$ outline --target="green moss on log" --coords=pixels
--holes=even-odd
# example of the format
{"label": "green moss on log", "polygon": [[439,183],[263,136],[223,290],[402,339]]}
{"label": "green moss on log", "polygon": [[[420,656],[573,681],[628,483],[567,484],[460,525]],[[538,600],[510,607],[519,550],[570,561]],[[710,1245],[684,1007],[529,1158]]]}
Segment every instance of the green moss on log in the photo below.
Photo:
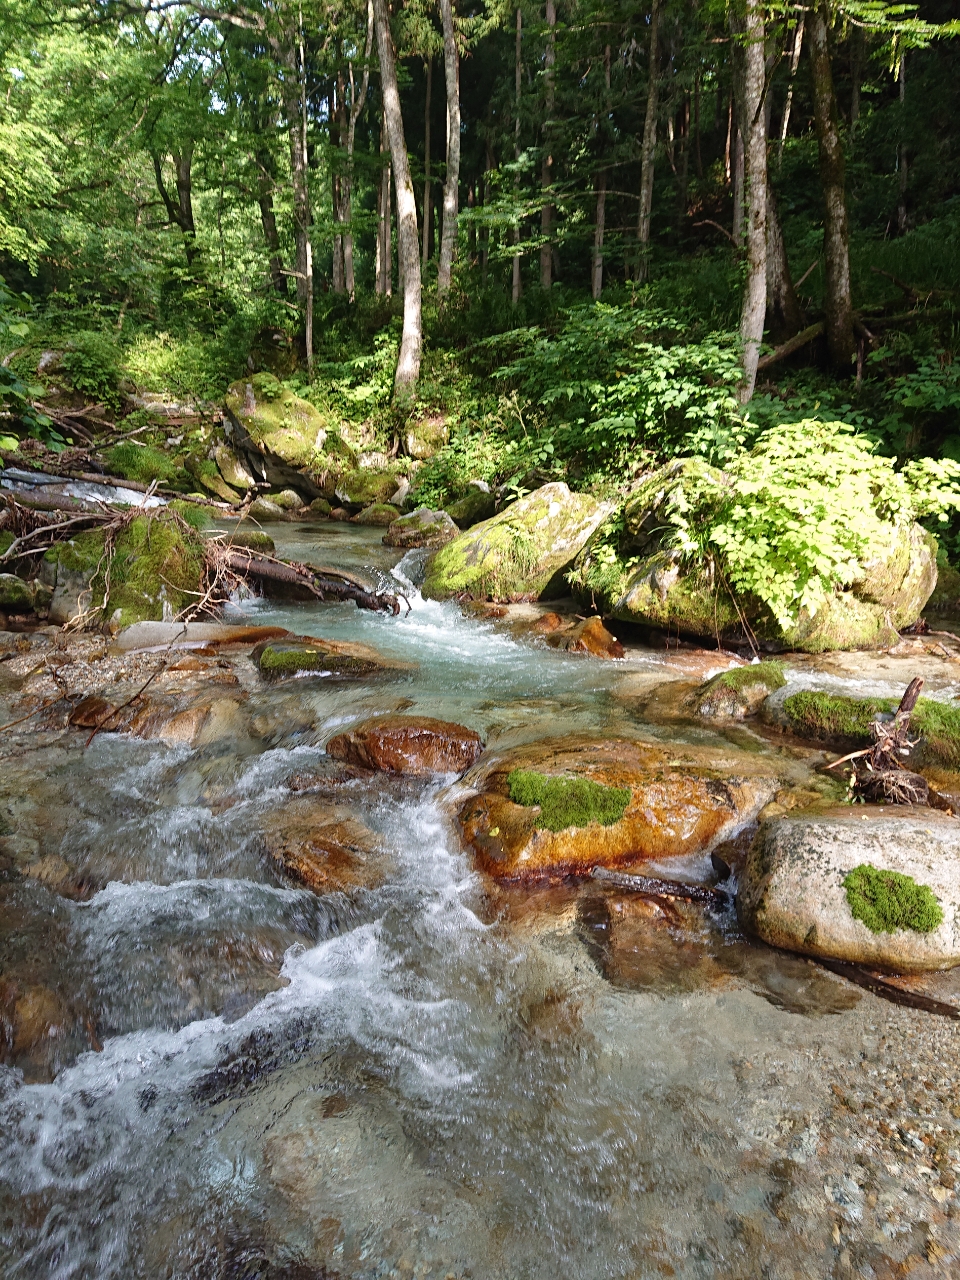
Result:
{"label": "green moss on log", "polygon": [[586,779],[552,778],[531,770],[513,770],[507,778],[510,796],[515,803],[527,807],[539,806],[540,811],[535,821],[536,828],[557,832],[572,828],[583,828],[594,822],[604,826],[614,825],[621,819],[630,801],[631,795],[629,788],[614,788]]}
{"label": "green moss on log", "polygon": [[865,863],[859,865],[844,877],[843,883],[851,913],[873,933],[890,933],[900,930],[910,930],[921,933],[933,932],[943,921],[943,911],[936,897],[928,886],[916,882],[912,877]]}

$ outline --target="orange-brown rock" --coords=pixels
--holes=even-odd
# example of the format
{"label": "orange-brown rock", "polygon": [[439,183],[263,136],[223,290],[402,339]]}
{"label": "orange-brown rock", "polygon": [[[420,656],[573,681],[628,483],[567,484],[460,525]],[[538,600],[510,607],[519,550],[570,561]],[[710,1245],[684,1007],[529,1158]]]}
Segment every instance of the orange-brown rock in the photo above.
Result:
{"label": "orange-brown rock", "polygon": [[[460,806],[459,824],[481,870],[502,880],[549,879],[588,874],[595,865],[618,867],[706,852],[754,819],[776,790],[777,780],[769,765],[753,756],[677,746],[668,751],[657,745],[619,739],[603,740],[568,737],[512,749],[497,758],[483,761],[463,779],[478,792]],[[611,787],[629,789],[631,796],[621,819],[608,827],[596,823],[555,832],[537,827],[539,808],[516,804],[510,799],[508,777],[514,769],[534,770],[549,777],[584,778]]]}
{"label": "orange-brown rock", "polygon": [[484,748],[479,734],[464,726],[427,717],[400,715],[385,715],[364,721],[329,741],[326,748],[328,755],[347,763],[376,770],[418,776],[460,774],[477,760]]}
{"label": "orange-brown rock", "polygon": [[267,851],[273,863],[280,872],[319,894],[363,888],[372,889],[382,884],[392,869],[392,862],[378,836],[344,809],[313,797],[301,797],[286,804],[283,809],[267,815],[264,822]]}
{"label": "orange-brown rock", "polygon": [[625,652],[623,646],[607,629],[599,617],[594,616],[584,620],[567,631],[551,636],[548,643],[571,652],[582,652],[603,658],[622,658]]}
{"label": "orange-brown rock", "polygon": [[540,616],[533,625],[532,630],[537,633],[542,634],[550,634],[558,631],[564,628],[567,624],[563,618],[557,613],[552,611],[548,611]]}

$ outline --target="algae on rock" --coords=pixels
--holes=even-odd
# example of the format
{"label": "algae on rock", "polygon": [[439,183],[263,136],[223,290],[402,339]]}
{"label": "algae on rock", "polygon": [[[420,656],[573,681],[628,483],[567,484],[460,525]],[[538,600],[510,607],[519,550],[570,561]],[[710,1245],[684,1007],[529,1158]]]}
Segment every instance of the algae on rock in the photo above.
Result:
{"label": "algae on rock", "polygon": [[445,599],[457,596],[505,601],[529,600],[559,595],[564,591],[563,573],[609,512],[610,507],[585,494],[572,493],[564,483],[550,483],[524,497],[441,548],[428,560],[422,594],[428,599]]}

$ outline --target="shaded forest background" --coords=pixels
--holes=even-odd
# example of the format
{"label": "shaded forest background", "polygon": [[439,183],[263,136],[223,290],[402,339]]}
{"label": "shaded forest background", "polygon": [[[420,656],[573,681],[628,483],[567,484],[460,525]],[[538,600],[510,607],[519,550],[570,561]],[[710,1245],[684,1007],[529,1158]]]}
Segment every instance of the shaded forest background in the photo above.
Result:
{"label": "shaded forest background", "polygon": [[[84,418],[59,415],[46,387],[43,352],[52,352],[82,411],[143,443],[162,436],[149,396],[212,406],[247,370],[269,369],[372,447],[402,454],[407,419],[440,419],[450,443],[422,466],[417,487],[425,500],[450,501],[477,477],[519,493],[557,475],[594,490],[625,483],[662,458],[693,451],[719,463],[775,424],[815,418],[848,422],[892,456],[960,459],[960,49],[950,0],[905,7],[866,0],[812,6],[702,3],[676,0],[550,0],[544,5],[481,3],[277,3],[271,7],[211,0],[53,4],[43,0],[0,2],[0,334],[7,448],[30,435],[55,448],[84,443]],[[849,275],[848,350],[834,340],[829,220],[838,157]],[[401,387],[397,360],[412,331],[414,274],[423,361]],[[824,142],[824,67],[830,79],[836,147],[831,161]],[[756,390],[745,368],[759,296]],[[384,38],[395,57],[397,114],[393,119]],[[763,223],[756,234],[762,152]]]}

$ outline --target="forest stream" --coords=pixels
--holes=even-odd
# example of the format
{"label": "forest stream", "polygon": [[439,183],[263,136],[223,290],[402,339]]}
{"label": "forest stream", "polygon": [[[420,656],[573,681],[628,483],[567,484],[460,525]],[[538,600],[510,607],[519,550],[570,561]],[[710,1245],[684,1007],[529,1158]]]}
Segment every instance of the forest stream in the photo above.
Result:
{"label": "forest stream", "polygon": [[[373,713],[402,711],[454,721],[480,732],[488,751],[573,733],[710,748],[736,773],[740,762],[770,756],[793,786],[804,786],[823,753],[746,726],[715,727],[637,711],[636,691],[677,677],[668,653],[631,647],[619,662],[554,650],[495,621],[422,599],[411,583],[412,561],[380,545],[380,531],[346,523],[277,525],[279,555],[377,571],[410,601],[395,618],[338,603],[236,602],[226,619],[370,645],[406,667],[388,681],[260,680],[248,657],[235,661],[247,731],[195,748],[85,729],[9,727],[3,735],[0,794],[16,821],[0,834],[28,844],[47,872],[23,876],[0,864],[0,980],[19,992],[21,1039],[0,1075],[0,1273],[12,1278],[149,1277],[410,1277],[487,1280],[945,1275],[937,1264],[960,1243],[953,1189],[960,1127],[958,1022],[884,1000],[816,964],[744,938],[732,907],[664,906],[594,881],[499,887],[475,871],[453,818],[464,783],[335,770],[323,747],[332,734]],[[376,840],[376,874],[321,896],[283,879],[265,853],[265,830],[292,805],[305,803],[365,826]],[[705,855],[653,871],[693,881],[716,878]],[[15,683],[0,665],[0,721],[15,722]],[[927,985],[940,1000],[960,1002],[960,980],[943,974]],[[834,680],[848,690],[873,687],[866,657],[862,676]],[[67,865],[75,891],[57,891],[55,867]]]}

